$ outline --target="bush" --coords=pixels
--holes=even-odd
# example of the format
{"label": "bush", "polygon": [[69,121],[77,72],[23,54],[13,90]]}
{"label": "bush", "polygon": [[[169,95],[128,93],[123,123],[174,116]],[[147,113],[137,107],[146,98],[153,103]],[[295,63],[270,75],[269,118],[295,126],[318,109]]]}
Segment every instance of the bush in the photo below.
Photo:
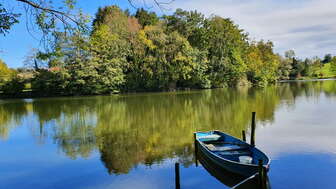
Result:
{"label": "bush", "polygon": [[22,91],[25,87],[25,83],[23,79],[19,77],[15,76],[15,77],[11,79],[11,80],[7,82],[2,86],[2,90],[4,94],[16,95],[22,93]]}
{"label": "bush", "polygon": [[41,70],[35,77],[32,81],[31,83],[31,87],[33,91],[41,94],[67,94],[67,88],[69,84],[70,80],[70,76],[69,75],[66,71],[58,69],[60,70],[51,70],[53,71],[45,70]]}

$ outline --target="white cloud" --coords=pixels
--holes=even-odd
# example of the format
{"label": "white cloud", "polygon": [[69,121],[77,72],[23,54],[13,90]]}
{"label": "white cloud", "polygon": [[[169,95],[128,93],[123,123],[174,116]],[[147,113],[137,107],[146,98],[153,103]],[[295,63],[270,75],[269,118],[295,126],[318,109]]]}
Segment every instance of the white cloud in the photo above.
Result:
{"label": "white cloud", "polygon": [[177,0],[171,5],[174,9],[179,8],[190,10],[197,10],[207,15],[215,14],[225,17],[230,17],[242,28],[249,32],[251,38],[257,40],[262,39],[274,41],[276,51],[282,54],[285,50],[294,49],[299,57],[311,57],[315,55],[322,56],[327,53],[336,54],[336,12],[334,9],[336,6],[336,0],[298,0],[296,1],[284,0],[199,0]]}

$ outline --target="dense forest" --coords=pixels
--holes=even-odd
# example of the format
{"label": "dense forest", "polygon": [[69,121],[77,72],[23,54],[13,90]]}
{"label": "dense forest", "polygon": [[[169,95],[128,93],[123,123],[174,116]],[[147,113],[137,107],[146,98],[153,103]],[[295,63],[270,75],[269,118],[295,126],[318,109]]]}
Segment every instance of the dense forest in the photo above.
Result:
{"label": "dense forest", "polygon": [[208,17],[196,11],[186,11],[178,8],[173,14],[160,16],[153,12],[143,9],[139,9],[133,14],[116,6],[108,6],[99,9],[92,21],[82,13],[78,15],[81,25],[91,25],[87,27],[74,27],[71,32],[57,30],[54,23],[45,22],[43,15],[38,19],[43,28],[55,28],[49,37],[47,47],[42,50],[34,50],[26,57],[25,67],[13,70],[7,67],[4,62],[0,60],[0,86],[2,93],[9,95],[16,95],[26,91],[31,91],[38,95],[80,95],[103,94],[126,92],[155,91],[163,91],[194,88],[199,89],[244,85],[265,86],[280,80],[307,78],[324,78],[336,76],[336,57],[328,54],[322,59],[317,57],[303,60],[297,58],[293,50],[287,51],[283,57],[273,51],[273,43],[269,41],[251,41],[248,34],[230,19],[213,15]]}

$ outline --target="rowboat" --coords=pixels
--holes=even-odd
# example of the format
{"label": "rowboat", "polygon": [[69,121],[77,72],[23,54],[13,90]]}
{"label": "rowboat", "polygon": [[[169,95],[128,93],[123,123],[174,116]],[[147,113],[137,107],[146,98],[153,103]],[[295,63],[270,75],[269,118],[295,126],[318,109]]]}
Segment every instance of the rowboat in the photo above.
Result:
{"label": "rowboat", "polygon": [[261,151],[255,147],[239,139],[219,131],[211,131],[207,132],[195,132],[195,140],[196,150],[199,151],[206,156],[212,163],[225,169],[233,173],[247,177],[248,177],[257,173],[259,169],[259,163],[261,163],[266,169],[268,172],[270,165],[270,159]]}

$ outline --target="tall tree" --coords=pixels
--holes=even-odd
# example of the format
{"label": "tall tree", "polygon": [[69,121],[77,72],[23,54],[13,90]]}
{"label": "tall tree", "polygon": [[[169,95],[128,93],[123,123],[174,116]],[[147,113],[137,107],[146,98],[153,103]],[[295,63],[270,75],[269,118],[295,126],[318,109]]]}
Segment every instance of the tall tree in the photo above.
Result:
{"label": "tall tree", "polygon": [[[137,48],[133,48],[132,66],[132,71],[128,73],[129,82],[128,87],[135,88],[139,88],[153,90],[163,90],[176,87],[181,86],[191,79],[193,71],[197,65],[196,60],[197,58],[193,49],[187,40],[181,36],[176,32],[166,34],[161,26],[148,26],[139,32]],[[134,73],[138,73],[135,76]]]}
{"label": "tall tree", "polygon": [[287,58],[281,57],[283,56],[278,55],[279,61],[280,61],[279,64],[278,75],[279,79],[283,80],[287,80],[290,79],[290,74],[292,70],[292,66],[291,62],[289,62]]}
{"label": "tall tree", "polygon": [[3,84],[8,81],[12,78],[15,72],[13,72],[15,71],[9,68],[8,67],[5,63],[5,62],[0,59],[0,85]]}
{"label": "tall tree", "polygon": [[278,78],[277,71],[278,71],[279,63],[280,62],[279,58],[273,51],[273,43],[269,41],[268,42],[260,41],[256,43],[254,42],[250,45],[247,56],[247,76],[248,80],[255,84],[260,86],[264,86],[268,84],[269,83],[275,82]]}
{"label": "tall tree", "polygon": [[326,54],[324,57],[324,59],[322,61],[323,65],[324,64],[331,62],[332,58],[333,58],[331,54]]}
{"label": "tall tree", "polygon": [[126,60],[126,56],[128,51],[127,43],[117,35],[110,32],[109,26],[102,24],[95,30],[90,39],[90,45],[89,43],[91,57],[88,63],[90,67],[91,66],[95,67],[97,74],[97,78],[94,78],[97,80],[96,87],[94,93],[105,93],[120,92],[121,86],[125,83],[124,68],[127,64]]}
{"label": "tall tree", "polygon": [[165,16],[164,15],[164,19],[166,23],[168,32],[178,31],[182,36],[183,36],[188,39],[188,40],[193,47],[197,47],[199,49],[203,50],[207,48],[206,45],[207,37],[206,24],[207,20],[206,20],[204,15],[196,11],[186,11],[181,9],[177,9],[174,13],[173,15]]}
{"label": "tall tree", "polygon": [[247,34],[245,34],[243,30],[239,29],[237,25],[234,24],[232,20],[219,17],[215,16],[209,20],[209,27],[208,31],[209,35],[209,57],[210,77],[212,81],[212,85],[215,87],[221,87],[225,85],[234,85],[242,78],[244,73],[246,69],[246,65],[244,61],[244,55],[248,47]]}
{"label": "tall tree", "polygon": [[105,6],[107,7],[99,8],[98,10],[93,21],[94,32],[94,30],[99,28],[103,24],[108,26],[110,31],[120,36],[125,37],[127,36],[128,20],[128,18],[122,10],[117,6]]}
{"label": "tall tree", "polygon": [[291,59],[295,58],[296,54],[295,56],[295,51],[293,50],[289,50],[285,52],[285,58],[290,59]]}
{"label": "tall tree", "polygon": [[307,58],[306,58],[303,63],[304,67],[302,71],[302,76],[311,76],[312,74],[312,65],[313,63],[311,59]]}
{"label": "tall tree", "polygon": [[290,74],[291,77],[294,78],[300,78],[302,75],[302,73],[304,69],[304,61],[303,63],[300,59],[294,58],[292,60],[292,68],[293,68]]}
{"label": "tall tree", "polygon": [[139,22],[142,26],[143,27],[150,25],[154,25],[158,23],[159,21],[159,19],[155,12],[150,12],[142,8],[139,9],[138,8],[135,14],[136,19],[137,18]]}
{"label": "tall tree", "polygon": [[318,57],[316,56],[312,58],[312,72],[314,77],[319,77],[320,75],[320,71],[323,65],[321,59]]}

